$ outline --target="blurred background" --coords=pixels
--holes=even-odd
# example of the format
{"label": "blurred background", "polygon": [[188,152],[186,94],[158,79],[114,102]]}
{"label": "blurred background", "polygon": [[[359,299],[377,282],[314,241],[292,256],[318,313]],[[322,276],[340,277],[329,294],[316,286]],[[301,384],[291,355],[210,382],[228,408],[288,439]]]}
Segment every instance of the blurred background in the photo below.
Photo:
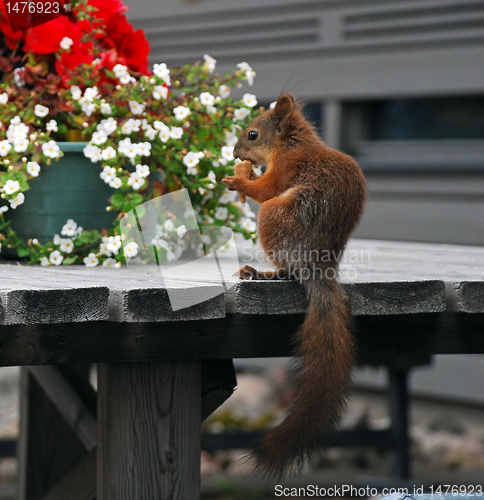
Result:
{"label": "blurred background", "polygon": [[[192,63],[207,54],[217,59],[217,71],[231,70],[238,62],[247,61],[257,73],[252,89],[260,104],[268,106],[281,92],[290,91],[305,102],[305,111],[327,144],[353,155],[363,168],[369,187],[369,200],[364,218],[355,236],[360,238],[475,245],[484,245],[484,0],[241,0],[229,2],[224,0],[128,0],[128,17],[135,27],[144,29],[151,46],[151,62],[165,62],[171,66]],[[430,367],[412,370],[410,391],[421,413],[412,415],[414,428],[448,419],[443,431],[451,433],[484,420],[484,355],[435,356]],[[384,369],[363,367],[357,370],[354,382],[355,404],[361,414],[377,412],[377,396],[387,385],[387,375]],[[244,379],[268,373],[272,381],[280,368],[280,361],[237,360],[240,388]],[[484,426],[472,436],[484,445]],[[484,454],[470,466],[479,465],[484,479],[484,458]],[[254,391],[265,384],[260,381],[251,386]],[[477,421],[465,422],[472,414]]]}

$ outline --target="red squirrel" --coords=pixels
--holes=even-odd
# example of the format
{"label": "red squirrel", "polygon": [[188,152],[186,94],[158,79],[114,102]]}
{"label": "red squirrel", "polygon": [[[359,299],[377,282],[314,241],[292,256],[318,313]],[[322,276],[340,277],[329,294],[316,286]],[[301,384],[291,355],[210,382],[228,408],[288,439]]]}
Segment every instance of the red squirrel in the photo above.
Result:
{"label": "red squirrel", "polygon": [[354,343],[349,327],[351,312],[345,293],[337,280],[339,261],[350,235],[358,223],[363,210],[366,197],[366,184],[360,167],[350,156],[329,147],[322,142],[314,129],[303,116],[300,107],[292,95],[283,93],[278,99],[274,107],[257,116],[243,132],[234,149],[234,157],[268,167],[263,176],[251,175],[250,179],[232,176],[222,180],[227,187],[251,198],[261,204],[258,217],[258,233],[261,246],[276,268],[273,272],[260,272],[246,265],[237,273],[241,279],[268,279],[295,278],[300,280],[305,288],[308,302],[306,317],[296,336],[296,355],[302,359],[296,373],[295,397],[282,423],[268,432],[252,455],[257,467],[270,476],[280,476],[293,467],[300,467],[311,454],[317,438],[335,427],[345,407],[347,385],[350,379],[354,355]]}

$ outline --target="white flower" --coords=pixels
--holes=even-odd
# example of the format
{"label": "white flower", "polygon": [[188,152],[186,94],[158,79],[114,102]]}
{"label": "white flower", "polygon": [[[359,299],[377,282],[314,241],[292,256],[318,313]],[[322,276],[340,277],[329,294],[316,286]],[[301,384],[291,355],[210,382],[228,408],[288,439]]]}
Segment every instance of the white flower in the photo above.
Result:
{"label": "white flower", "polygon": [[176,232],[178,237],[181,238],[187,233],[187,229],[185,225],[180,225],[179,227],[175,229]]}
{"label": "white flower", "polygon": [[234,115],[237,120],[245,120],[246,117],[250,114],[250,110],[247,108],[244,107],[237,109],[234,111]]}
{"label": "white flower", "polygon": [[29,128],[26,124],[18,122],[12,123],[14,119],[13,118],[10,125],[7,130],[7,140],[12,144],[20,140],[27,140],[27,136],[29,132]]}
{"label": "white flower", "polygon": [[91,102],[99,95],[98,90],[96,86],[95,86],[91,88],[86,88],[83,98],[86,102]]}
{"label": "white flower", "polygon": [[137,132],[140,130],[141,122],[140,120],[129,118],[123,125],[121,129],[122,133],[126,135],[128,135],[132,133],[133,132]]}
{"label": "white flower", "polygon": [[256,222],[249,218],[244,218],[240,223],[241,227],[245,229],[250,232],[254,232],[256,229]]}
{"label": "white flower", "polygon": [[151,154],[151,143],[147,142],[143,142],[138,144],[139,152],[140,155],[143,156],[150,156]]}
{"label": "white flower", "polygon": [[4,93],[0,94],[0,104],[6,104],[8,101],[8,95],[5,91]]}
{"label": "white flower", "polygon": [[151,141],[153,141],[158,133],[153,127],[149,126],[150,127],[145,128],[145,136]]}
{"label": "white flower", "polygon": [[21,122],[21,120],[19,116],[17,114],[15,117],[10,120],[10,124],[15,125],[19,125]]}
{"label": "white flower", "polygon": [[45,267],[50,265],[49,260],[48,258],[44,256],[44,257],[41,258],[40,263],[41,266]]}
{"label": "white flower", "polygon": [[109,146],[109,147],[103,150],[101,154],[102,155],[102,159],[106,161],[112,159],[116,157],[116,151],[113,147]]}
{"label": "white flower", "polygon": [[43,117],[47,116],[48,113],[49,115],[49,108],[46,107],[40,104],[36,104],[34,108],[34,114],[38,117]]}
{"label": "white flower", "polygon": [[65,236],[76,236],[77,224],[74,220],[70,219],[69,219],[63,227],[61,231],[61,234]]}
{"label": "white flower", "polygon": [[81,90],[78,86],[74,85],[72,87],[71,85],[70,91],[73,99],[76,100],[76,101],[80,99],[82,95],[82,91]]}
{"label": "white flower", "polygon": [[24,152],[28,149],[29,143],[28,139],[26,138],[21,138],[14,141],[14,150],[19,153]]}
{"label": "white flower", "polygon": [[130,147],[131,145],[131,140],[130,138],[126,138],[118,142],[118,152],[126,155],[126,153]]}
{"label": "white flower", "polygon": [[67,253],[71,253],[74,247],[74,245],[72,239],[68,238],[64,239],[61,239],[60,242],[60,250],[63,252]]}
{"label": "white flower", "polygon": [[235,132],[235,129],[231,129],[233,130],[229,132],[226,132],[225,139],[226,145],[229,146],[235,146],[238,141],[238,139]]}
{"label": "white flower", "polygon": [[118,234],[117,236],[110,236],[107,240],[107,249],[111,252],[116,255],[121,247],[122,243],[121,242],[121,238]]}
{"label": "white flower", "polygon": [[19,181],[15,180],[7,180],[3,188],[4,192],[9,195],[14,193],[20,190],[20,185]]}
{"label": "white flower", "polygon": [[152,242],[152,244],[156,246],[158,248],[163,248],[168,251],[169,250],[169,246],[165,239],[153,239]]}
{"label": "white flower", "polygon": [[175,228],[175,227],[173,222],[171,222],[173,221],[169,219],[164,223],[164,227],[165,231],[170,232],[176,229]]}
{"label": "white flower", "polygon": [[60,44],[60,48],[67,50],[73,45],[73,41],[72,39],[68,37],[64,37],[61,41]]}
{"label": "white flower", "polygon": [[252,108],[257,105],[257,100],[255,95],[253,94],[245,93],[247,94],[244,94],[242,99],[245,106]]}
{"label": "white flower", "polygon": [[38,163],[36,162],[28,162],[27,165],[27,171],[32,177],[36,177],[39,175],[40,171],[40,167]]}
{"label": "white flower", "polygon": [[112,117],[106,119],[104,119],[97,125],[96,130],[104,133],[108,136],[115,132],[117,128],[117,124],[116,120]]}
{"label": "white flower", "polygon": [[129,106],[132,113],[136,115],[142,114],[144,111],[145,104],[141,104],[136,101],[132,100],[130,101],[129,102]]}
{"label": "white flower", "polygon": [[4,157],[5,156],[8,154],[12,146],[11,145],[8,141],[9,140],[2,140],[4,141],[0,141],[0,156]]}
{"label": "white flower", "polygon": [[20,87],[25,85],[25,81],[22,76],[21,74],[25,68],[23,67],[21,68],[16,68],[14,71],[14,81],[16,85]]}
{"label": "white flower", "polygon": [[91,142],[97,145],[100,145],[105,143],[107,139],[107,136],[105,132],[103,131],[95,131],[92,135]]}
{"label": "white flower", "polygon": [[209,179],[212,183],[216,183],[216,176],[214,172],[212,171],[210,171],[207,177],[209,178]]}
{"label": "white flower", "polygon": [[13,199],[9,199],[9,202],[12,209],[16,209],[17,207],[18,206],[24,203],[25,199],[25,195],[22,193],[18,193],[16,197]]}
{"label": "white flower", "polygon": [[153,126],[157,131],[166,130],[168,127],[163,122],[156,120],[153,122]]}
{"label": "white flower", "polygon": [[138,164],[136,167],[136,172],[143,177],[147,177],[150,173],[150,170],[148,165],[144,165]]}
{"label": "white flower", "polygon": [[100,175],[100,178],[104,180],[105,183],[109,184],[116,176],[116,168],[108,166],[105,166],[103,170]]}
{"label": "white flower", "polygon": [[235,191],[226,191],[219,199],[219,203],[224,204],[230,203],[235,201],[238,195],[239,194]]}
{"label": "white flower", "polygon": [[213,72],[215,69],[217,61],[212,57],[207,54],[205,54],[204,57],[205,63],[204,65],[207,69],[209,73],[213,73]]}
{"label": "white flower", "polygon": [[245,217],[254,218],[256,217],[255,213],[251,210],[249,203],[245,202],[244,204],[240,203],[240,205],[244,213]]}
{"label": "white flower", "polygon": [[52,251],[49,257],[49,261],[53,264],[57,266],[58,266],[62,263],[63,257],[58,250]]}
{"label": "white flower", "polygon": [[116,259],[109,257],[102,263],[102,266],[105,267],[115,268],[116,263],[117,263]]}
{"label": "white flower", "polygon": [[228,214],[228,209],[225,207],[217,207],[214,217],[217,219],[221,220],[225,220],[227,218]]}
{"label": "white flower", "polygon": [[120,178],[116,177],[115,177],[109,182],[109,186],[116,189],[120,188],[122,186],[122,182]]}
{"label": "white flower", "polygon": [[46,128],[47,131],[56,132],[58,131],[58,127],[57,122],[53,119],[52,119],[47,123]]}
{"label": "white flower", "polygon": [[100,161],[102,158],[102,153],[100,148],[94,145],[90,144],[88,144],[83,150],[84,156],[94,162]]}
{"label": "white flower", "polygon": [[234,160],[233,151],[234,153],[234,146],[224,146],[221,148],[221,152],[222,158],[228,161],[230,161]]}
{"label": "white flower", "polygon": [[133,187],[133,189],[137,190],[141,188],[145,183],[145,178],[141,176],[138,172],[132,172],[130,176],[127,183],[128,185]]}
{"label": "white flower", "polygon": [[177,106],[173,111],[175,115],[176,119],[181,121],[183,120],[191,114],[191,112],[189,108],[184,106]]}
{"label": "white flower", "polygon": [[[160,141],[164,143],[166,143],[172,136],[170,129],[166,128],[166,129],[160,131],[159,136]],[[183,134],[183,129],[181,129],[182,131]],[[177,138],[179,137],[174,137]]]}
{"label": "white flower", "polygon": [[237,66],[241,71],[245,71],[247,81],[250,87],[253,85],[253,81],[256,74],[248,63],[244,62],[237,64]]}
{"label": "white flower", "polygon": [[[192,168],[199,164],[200,158],[200,153],[190,152],[188,152],[183,158],[183,162],[188,168]],[[202,158],[204,156],[203,152],[202,154]]]}
{"label": "white flower", "polygon": [[153,69],[153,73],[158,77],[162,79],[167,85],[171,85],[170,78],[170,72],[167,67],[165,63],[161,63],[163,64],[154,64]]}
{"label": "white flower", "polygon": [[108,237],[103,237],[102,240],[102,244],[101,242],[99,251],[100,253],[109,257],[112,255],[111,250],[110,252],[108,241]]}
{"label": "white flower", "polygon": [[220,86],[218,90],[218,93],[222,99],[227,99],[230,95],[231,90],[229,89],[231,88],[224,84]]}
{"label": "white flower", "polygon": [[208,92],[202,92],[199,97],[200,103],[205,106],[213,106],[215,99],[213,95]]}
{"label": "white flower", "polygon": [[171,127],[170,132],[170,134],[171,138],[176,139],[181,139],[184,133],[183,128],[179,127]]}
{"label": "white flower", "polygon": [[269,108],[270,106],[270,109],[273,109],[275,106],[277,102],[278,101],[274,101],[270,104]]}
{"label": "white flower", "polygon": [[60,155],[60,149],[56,142],[53,139],[42,145],[42,149],[43,153],[46,157],[53,158],[58,158]]}
{"label": "white flower", "polygon": [[95,103],[87,102],[83,102],[81,105],[82,112],[83,111],[86,115],[87,116],[91,116],[93,112],[97,109],[97,105]]}
{"label": "white flower", "polygon": [[131,258],[134,257],[138,254],[138,244],[135,242],[131,242],[124,246],[124,255]]}
{"label": "white flower", "polygon": [[88,256],[83,259],[83,261],[87,268],[88,267],[94,267],[98,265],[99,263],[98,259],[94,253],[90,253]]}
{"label": "white flower", "polygon": [[162,98],[167,100],[168,94],[168,88],[162,85],[158,85],[160,86],[154,86],[152,94],[154,99],[159,100]]}
{"label": "white flower", "polygon": [[62,238],[57,234],[56,233],[53,239],[53,243],[56,245],[60,245]]}
{"label": "white flower", "polygon": [[134,160],[136,156],[140,155],[140,149],[138,144],[136,143],[131,143],[126,146],[124,153],[127,156],[132,160]]}
{"label": "white flower", "polygon": [[105,115],[109,115],[113,113],[112,112],[111,105],[108,103],[101,103],[100,107],[101,111],[101,113]]}
{"label": "white flower", "polygon": [[125,66],[121,64],[117,64],[113,67],[113,71],[116,77],[119,79],[123,76],[127,74],[128,74],[128,68]]}
{"label": "white flower", "polygon": [[3,205],[5,206],[0,207],[0,214],[3,213],[7,212],[9,209],[7,205]]}

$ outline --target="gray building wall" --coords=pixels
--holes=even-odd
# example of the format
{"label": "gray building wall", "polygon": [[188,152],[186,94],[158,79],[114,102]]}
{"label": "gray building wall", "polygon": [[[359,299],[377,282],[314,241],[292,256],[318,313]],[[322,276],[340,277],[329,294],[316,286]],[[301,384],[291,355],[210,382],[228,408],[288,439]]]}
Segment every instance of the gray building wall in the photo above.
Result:
{"label": "gray building wall", "polygon": [[[322,136],[329,145],[351,152],[362,165],[369,185],[369,202],[356,236],[367,238],[484,245],[484,138],[416,140],[369,140],[357,103],[374,99],[421,98],[484,95],[484,1],[480,0],[198,0],[125,0],[130,9],[127,15],[136,28],[143,28],[152,47],[151,62],[165,62],[171,65],[193,63],[207,53],[218,60],[218,71],[231,70],[238,62],[247,61],[257,73],[252,90],[261,102],[271,103],[282,91],[290,91],[308,101],[322,105]],[[446,358],[437,358],[438,369],[433,377],[426,371],[421,382],[414,382],[415,389],[430,394],[435,387],[437,394],[484,401],[484,390],[463,391],[469,378],[484,380],[484,362],[482,357],[460,357],[452,362],[453,380],[452,385],[445,382]]]}

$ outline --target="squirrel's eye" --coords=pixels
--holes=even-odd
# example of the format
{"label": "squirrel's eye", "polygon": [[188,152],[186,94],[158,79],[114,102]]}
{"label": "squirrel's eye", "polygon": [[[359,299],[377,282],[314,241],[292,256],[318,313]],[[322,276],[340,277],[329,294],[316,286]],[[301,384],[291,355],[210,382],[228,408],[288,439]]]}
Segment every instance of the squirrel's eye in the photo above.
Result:
{"label": "squirrel's eye", "polygon": [[253,140],[257,139],[258,135],[258,132],[254,131],[250,131],[248,134],[248,138],[249,140]]}

